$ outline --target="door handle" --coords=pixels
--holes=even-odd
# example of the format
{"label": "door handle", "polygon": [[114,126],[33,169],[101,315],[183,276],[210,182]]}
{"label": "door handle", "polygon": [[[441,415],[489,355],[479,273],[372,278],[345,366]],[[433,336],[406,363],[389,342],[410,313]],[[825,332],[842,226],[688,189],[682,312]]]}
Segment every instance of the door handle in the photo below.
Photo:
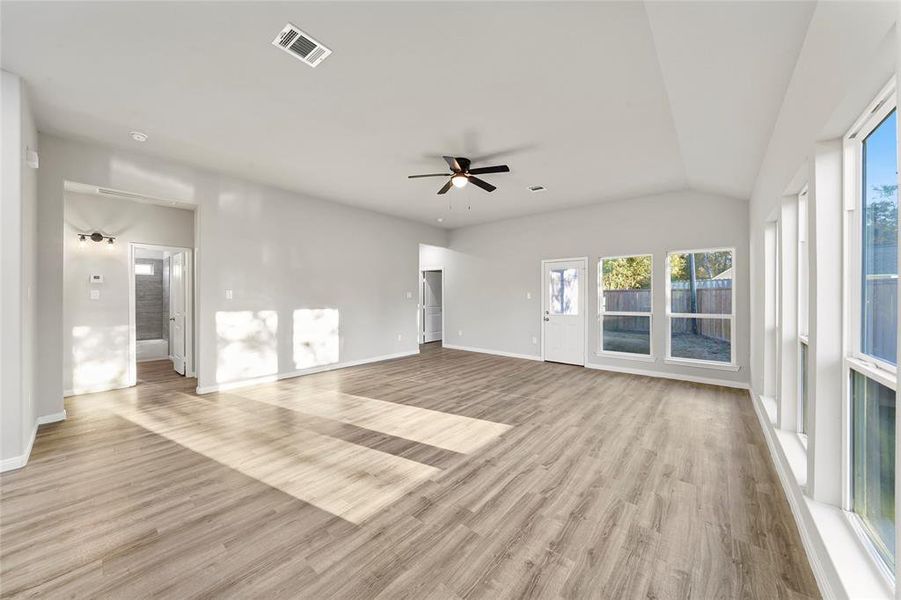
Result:
{"label": "door handle", "polygon": [[545,316],[547,317],[544,317],[544,321],[549,321],[549,317]]}
{"label": "door handle", "polygon": [[169,321],[174,321],[176,320],[175,317],[171,317],[170,316]]}

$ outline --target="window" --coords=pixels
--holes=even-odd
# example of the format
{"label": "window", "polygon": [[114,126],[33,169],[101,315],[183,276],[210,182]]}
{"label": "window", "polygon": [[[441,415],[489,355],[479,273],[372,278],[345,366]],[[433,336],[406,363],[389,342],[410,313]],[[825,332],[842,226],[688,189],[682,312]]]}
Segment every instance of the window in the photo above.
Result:
{"label": "window", "polygon": [[134,267],[134,271],[135,275],[148,275],[152,276],[154,273],[154,267],[153,263],[135,263]]}
{"label": "window", "polygon": [[805,436],[809,433],[809,392],[808,381],[809,359],[809,349],[806,341],[800,341],[799,346],[799,402],[798,431]]}
{"label": "window", "polygon": [[730,249],[712,249],[669,253],[667,263],[667,317],[669,329],[667,358],[671,360],[699,362],[715,365],[735,365],[733,341],[734,329],[734,251]]}
{"label": "window", "polygon": [[897,382],[898,206],[897,118],[893,86],[888,86],[845,138],[845,205],[849,210],[846,222],[848,239],[847,310],[848,354],[845,361],[847,381],[846,394],[850,453],[844,477],[848,488],[846,509],[852,511],[863,535],[888,571],[892,571],[895,563],[895,499],[894,486],[895,442],[895,399]]}
{"label": "window", "polygon": [[896,111],[892,110],[863,140],[862,145],[860,240],[860,282],[861,304],[859,350],[863,354],[895,366],[897,349],[898,227],[898,179],[897,174]]}
{"label": "window", "polygon": [[809,386],[808,382],[809,362],[808,332],[809,322],[809,270],[808,237],[808,218],[807,205],[808,191],[806,187],[798,195],[798,324],[799,358],[798,372],[799,382],[798,405],[798,432],[806,436],[809,431]]}
{"label": "window", "polygon": [[634,355],[651,356],[652,304],[652,255],[639,255],[635,256],[601,258],[599,262],[599,310],[601,346],[601,352]]}
{"label": "window", "polygon": [[579,291],[578,268],[562,268],[550,271],[550,288],[549,292],[550,304],[550,315],[579,315]]}
{"label": "window", "polygon": [[851,431],[852,493],[852,510],[858,515],[878,554],[889,565],[894,565],[895,547],[895,476],[895,391],[855,371],[851,370],[851,383],[852,427]]}

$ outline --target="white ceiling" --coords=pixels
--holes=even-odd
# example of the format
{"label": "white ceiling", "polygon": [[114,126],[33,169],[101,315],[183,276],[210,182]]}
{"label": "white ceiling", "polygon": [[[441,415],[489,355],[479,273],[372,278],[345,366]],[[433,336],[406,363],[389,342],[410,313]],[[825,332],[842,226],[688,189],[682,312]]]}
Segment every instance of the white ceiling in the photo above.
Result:
{"label": "white ceiling", "polygon": [[[690,187],[748,198],[814,8],[810,2],[586,3],[474,3],[12,2],[2,2],[2,66],[27,80],[41,131],[127,147],[258,180],[314,196],[432,223],[441,216],[447,228],[578,205]],[[484,176],[499,189],[490,195],[472,186],[437,197],[442,179],[407,180],[407,174],[443,171],[442,154],[467,155],[479,164],[509,163],[512,173]],[[269,44],[289,20],[329,46],[335,53],[314,70]],[[127,136],[134,128],[147,132],[151,140],[140,146]],[[527,186],[545,185],[549,191],[532,195]]]}

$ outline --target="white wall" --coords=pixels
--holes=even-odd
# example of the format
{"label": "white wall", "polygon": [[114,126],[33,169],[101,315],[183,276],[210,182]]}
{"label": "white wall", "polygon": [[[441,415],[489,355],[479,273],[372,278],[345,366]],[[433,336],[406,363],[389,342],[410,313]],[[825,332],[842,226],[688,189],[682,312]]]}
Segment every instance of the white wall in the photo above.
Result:
{"label": "white wall", "polygon": [[[748,242],[747,201],[694,192],[679,192],[638,198],[452,230],[448,249],[422,248],[421,267],[445,266],[445,344],[540,358],[541,313],[540,260],[545,259],[589,256],[586,317],[589,329],[586,357],[588,364],[744,384],[748,382]],[[738,372],[665,364],[665,258],[667,251],[706,248],[710,247],[734,247],[736,251],[736,343]],[[651,363],[597,356],[598,340],[597,303],[597,262],[600,257],[653,253],[654,319],[653,330],[655,361]]]}
{"label": "white wall", "polygon": [[[66,180],[118,189],[197,205],[196,235],[198,270],[198,385],[205,389],[249,378],[283,375],[336,361],[343,363],[417,351],[416,327],[418,243],[445,244],[446,232],[429,226],[344,206],[131,151],[41,135],[42,161],[39,184],[40,281],[39,340],[43,370],[41,415],[61,410],[63,391],[63,185]],[[232,300],[226,300],[225,291],[232,290]],[[333,334],[336,318],[338,335]]]}
{"label": "white wall", "polygon": [[0,365],[0,470],[22,466],[26,460],[36,427],[34,383],[36,377],[34,336],[35,316],[36,174],[24,162],[26,148],[37,151],[37,136],[24,83],[15,75],[2,71],[0,90],[2,109],[2,202],[0,206],[0,352],[3,356]]}
{"label": "white wall", "polygon": [[[64,257],[63,320],[63,386],[66,394],[112,389],[129,385],[129,328],[130,318],[129,289],[129,244],[135,243],[194,248],[194,216],[192,211],[125,200],[116,198],[65,192],[65,222],[63,230]],[[115,244],[87,242],[80,245],[77,234],[95,231],[116,236]],[[89,285],[90,274],[103,274],[104,284]],[[100,292],[99,300],[89,299],[92,287]]]}

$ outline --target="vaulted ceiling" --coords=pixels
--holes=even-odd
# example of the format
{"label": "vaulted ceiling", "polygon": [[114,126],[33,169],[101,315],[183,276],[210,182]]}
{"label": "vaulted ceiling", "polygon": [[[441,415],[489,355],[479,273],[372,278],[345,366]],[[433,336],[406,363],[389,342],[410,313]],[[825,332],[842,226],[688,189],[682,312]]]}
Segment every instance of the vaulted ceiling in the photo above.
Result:
{"label": "vaulted ceiling", "polygon": [[[815,5],[810,2],[483,3],[467,2],[259,3],[229,2],[2,2],[2,67],[26,79],[40,131],[137,150],[265,182],[317,197],[433,223],[441,216],[447,228],[550,210],[689,187],[740,198],[749,196]],[[499,188],[491,195],[471,186],[438,197],[441,179],[407,180],[407,174],[442,171],[442,153],[472,157],[475,164],[508,163],[510,174],[484,176]],[[314,70],[269,44],[288,21],[330,46],[334,53]],[[138,146],[127,134],[136,129],[149,133],[150,141]],[[547,192],[529,193],[530,185],[545,185]]]}

